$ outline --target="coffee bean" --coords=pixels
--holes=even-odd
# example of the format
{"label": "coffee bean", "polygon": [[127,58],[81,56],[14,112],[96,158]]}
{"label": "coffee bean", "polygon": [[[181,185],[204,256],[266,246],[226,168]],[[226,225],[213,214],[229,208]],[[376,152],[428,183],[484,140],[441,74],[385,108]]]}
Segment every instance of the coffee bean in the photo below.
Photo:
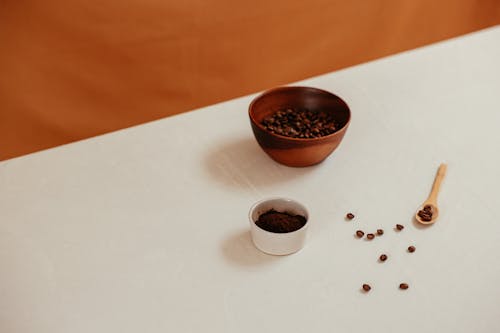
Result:
{"label": "coffee bean", "polygon": [[423,221],[427,222],[432,221],[432,216],[425,215],[427,216],[423,216],[421,217],[422,221]]}
{"label": "coffee bean", "polygon": [[360,230],[358,230],[357,229],[356,234],[358,238],[362,238],[364,236],[364,232]]}
{"label": "coffee bean", "polygon": [[351,213],[348,213],[346,216],[346,218],[350,220],[354,219],[355,215]]}
{"label": "coffee bean", "polygon": [[432,220],[433,213],[430,211],[420,210],[417,214],[422,220],[427,222]]}
{"label": "coffee bean", "polygon": [[405,290],[409,288],[409,285],[406,283],[401,283],[399,286],[400,289]]}
{"label": "coffee bean", "polygon": [[409,246],[408,248],[408,252],[412,253],[415,252],[416,249],[415,246]]}
{"label": "coffee bean", "polygon": [[396,224],[396,229],[400,231],[404,229],[404,226],[400,224]]}
{"label": "coffee bean", "polygon": [[386,261],[388,257],[386,256],[388,255],[383,254],[382,255],[381,254],[379,258],[380,260],[381,261]]}
{"label": "coffee bean", "polygon": [[375,235],[372,233],[368,233],[367,236],[368,239],[370,240],[374,239]]}
{"label": "coffee bean", "polygon": [[428,222],[432,220],[433,215],[433,211],[432,206],[428,205],[425,205],[417,214],[421,219],[423,221]]}
{"label": "coffee bean", "polygon": [[277,134],[297,138],[314,138],[329,135],[337,131],[338,127],[335,119],[332,113],[325,110],[315,110],[315,111],[303,108],[289,108],[285,109],[279,110],[264,119],[261,123],[267,131]]}
{"label": "coffee bean", "polygon": [[365,292],[367,292],[371,290],[371,286],[367,284],[363,284],[362,287]]}
{"label": "coffee bean", "polygon": [[385,232],[381,229],[377,229],[377,234],[379,235],[383,235],[384,233]]}

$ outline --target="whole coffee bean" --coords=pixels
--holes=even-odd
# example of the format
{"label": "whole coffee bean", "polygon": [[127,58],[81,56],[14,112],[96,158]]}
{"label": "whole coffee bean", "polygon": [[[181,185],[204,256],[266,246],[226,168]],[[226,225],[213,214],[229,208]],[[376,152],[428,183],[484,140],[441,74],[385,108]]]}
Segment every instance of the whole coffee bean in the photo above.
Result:
{"label": "whole coffee bean", "polygon": [[368,239],[370,240],[374,239],[375,235],[372,233],[368,233],[367,236]]}
{"label": "whole coffee bean", "polygon": [[412,253],[415,252],[416,249],[415,246],[409,246],[408,248],[408,252]]}
{"label": "whole coffee bean", "polygon": [[428,205],[425,205],[417,214],[421,219],[423,221],[428,222],[432,220],[433,215],[433,211],[432,206]]}
{"label": "whole coffee bean", "polygon": [[384,233],[385,232],[381,229],[377,229],[377,235],[383,235]]}
{"label": "whole coffee bean", "polygon": [[428,213],[424,211],[419,211],[417,215],[421,218],[422,221],[426,221],[427,222],[432,220],[432,213]]}
{"label": "whole coffee bean", "polygon": [[334,118],[333,113],[323,109],[317,110],[311,110],[303,108],[288,108],[279,110],[262,120],[261,125],[267,130],[272,133],[297,138],[305,138],[303,139],[314,138],[329,135],[335,132],[338,128],[337,122]]}
{"label": "whole coffee bean", "polygon": [[400,231],[404,229],[404,226],[400,224],[396,224],[396,229]]}
{"label": "whole coffee bean", "polygon": [[363,284],[362,287],[365,292],[367,292],[371,290],[371,286],[367,284]]}
{"label": "whole coffee bean", "polygon": [[423,219],[432,218],[433,215],[432,212],[428,211],[420,210],[417,214],[419,217]]}
{"label": "whole coffee bean", "polygon": [[409,285],[406,283],[401,283],[399,286],[400,289],[405,290],[409,288]]}
{"label": "whole coffee bean", "polygon": [[388,255],[383,254],[382,255],[381,254],[379,258],[380,260],[381,261],[386,261],[388,257],[386,256]]}
{"label": "whole coffee bean", "polygon": [[358,230],[357,229],[356,234],[358,238],[362,238],[364,236],[364,232],[360,230]]}
{"label": "whole coffee bean", "polygon": [[351,213],[348,213],[346,216],[346,218],[350,220],[354,219],[355,215]]}

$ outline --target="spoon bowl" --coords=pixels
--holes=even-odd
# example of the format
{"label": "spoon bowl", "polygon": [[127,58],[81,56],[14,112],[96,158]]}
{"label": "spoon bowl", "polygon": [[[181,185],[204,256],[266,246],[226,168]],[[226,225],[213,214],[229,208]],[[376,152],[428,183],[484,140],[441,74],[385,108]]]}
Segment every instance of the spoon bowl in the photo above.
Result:
{"label": "spoon bowl", "polygon": [[447,169],[447,165],[442,163],[439,167],[435,177],[431,192],[426,200],[416,211],[415,216],[416,221],[424,225],[430,225],[436,222],[438,218],[439,214],[439,209],[437,203],[437,199],[440,187],[446,173]]}
{"label": "spoon bowl", "polygon": [[[435,223],[438,218],[439,214],[439,210],[438,206],[433,203],[428,202],[424,202],[415,213],[415,219],[420,223],[426,225],[430,225],[434,223]],[[432,215],[430,220],[428,221],[424,220],[419,214],[422,210],[423,212],[425,207],[430,205],[431,209]]]}

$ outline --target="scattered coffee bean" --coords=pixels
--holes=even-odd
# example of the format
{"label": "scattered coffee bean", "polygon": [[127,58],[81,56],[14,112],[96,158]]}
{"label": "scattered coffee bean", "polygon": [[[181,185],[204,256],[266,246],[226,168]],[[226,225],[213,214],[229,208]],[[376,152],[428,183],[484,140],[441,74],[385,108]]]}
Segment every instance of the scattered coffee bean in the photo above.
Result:
{"label": "scattered coffee bean", "polygon": [[372,233],[368,233],[366,237],[370,240],[374,239],[375,235]]}
{"label": "scattered coffee bean", "polygon": [[384,233],[385,232],[381,229],[377,229],[377,235],[383,235]]}
{"label": "scattered coffee bean", "polygon": [[264,119],[261,123],[267,131],[280,135],[296,138],[302,138],[306,139],[322,137],[333,133],[339,129],[336,121],[333,117],[332,113],[325,110],[311,110],[303,108],[297,109],[288,108],[279,110]]}
{"label": "scattered coffee bean", "polygon": [[285,212],[285,213],[278,212],[272,209],[260,215],[257,221],[255,222],[257,226],[267,231],[277,233],[285,233],[292,232],[301,228],[305,225],[306,221],[306,217],[299,215],[293,215]]}
{"label": "scattered coffee bean", "polygon": [[355,215],[351,213],[348,213],[346,216],[347,219],[350,220],[354,219]]}
{"label": "scattered coffee bean", "polygon": [[408,252],[412,253],[415,252],[416,249],[415,246],[409,246],[408,248]]}
{"label": "scattered coffee bean", "polygon": [[406,283],[401,283],[399,286],[400,289],[405,290],[409,288],[409,285]]}
{"label": "scattered coffee bean", "polygon": [[356,234],[358,238],[362,238],[364,236],[364,232],[360,230],[358,230],[357,229]]}
{"label": "scattered coffee bean", "polygon": [[423,221],[427,222],[432,220],[433,215],[433,211],[432,206],[428,205],[425,205],[417,214],[422,220]]}
{"label": "scattered coffee bean", "polygon": [[365,292],[367,292],[371,290],[371,286],[367,284],[363,284],[362,287]]}
{"label": "scattered coffee bean", "polygon": [[404,229],[404,226],[400,224],[396,224],[396,229],[400,231]]}
{"label": "scattered coffee bean", "polygon": [[382,255],[381,254],[379,258],[380,260],[381,261],[386,261],[388,257],[386,256],[388,255],[383,254]]}

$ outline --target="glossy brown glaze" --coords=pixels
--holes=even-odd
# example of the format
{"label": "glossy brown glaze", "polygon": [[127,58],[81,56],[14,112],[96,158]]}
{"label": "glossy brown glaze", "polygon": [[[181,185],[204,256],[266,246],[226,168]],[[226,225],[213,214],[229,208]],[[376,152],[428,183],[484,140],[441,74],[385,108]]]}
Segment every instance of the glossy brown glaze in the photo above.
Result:
{"label": "glossy brown glaze", "polygon": [[[257,141],[263,150],[272,158],[278,162],[293,167],[301,167],[310,166],[321,162],[337,148],[344,136],[350,122],[350,110],[346,103],[339,97],[329,92],[320,89],[308,87],[280,87],[265,92],[253,100],[249,107],[249,115],[253,132]],[[326,110],[333,113],[340,129],[329,135],[323,137],[307,139],[287,137],[268,132],[261,124],[262,120],[278,110],[288,108],[306,108],[312,110]]]}

